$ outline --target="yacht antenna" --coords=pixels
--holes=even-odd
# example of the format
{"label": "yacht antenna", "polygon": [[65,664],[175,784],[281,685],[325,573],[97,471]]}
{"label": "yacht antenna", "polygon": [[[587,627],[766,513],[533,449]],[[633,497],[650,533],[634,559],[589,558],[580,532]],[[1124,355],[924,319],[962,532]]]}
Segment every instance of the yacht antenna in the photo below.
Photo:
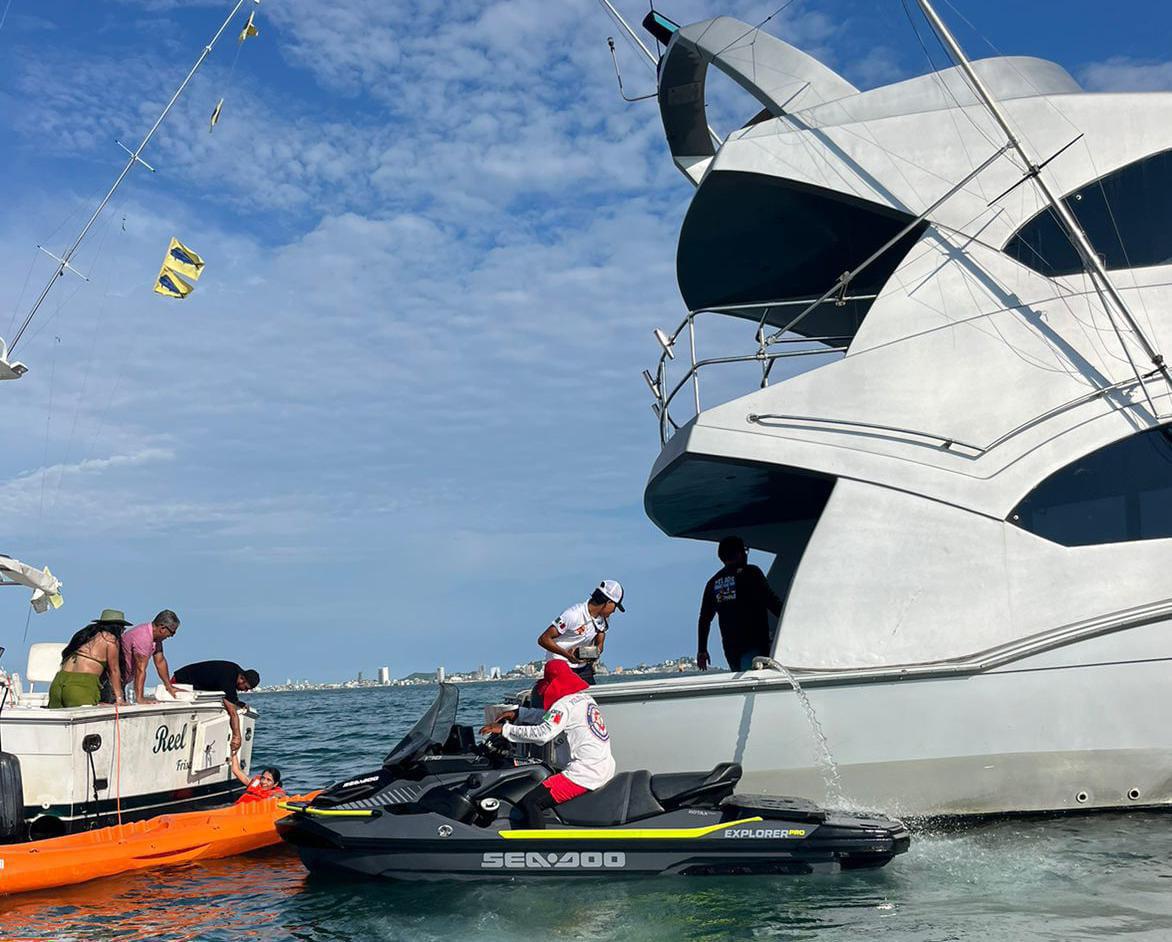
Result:
{"label": "yacht antenna", "polygon": [[[1081,257],[1086,272],[1100,294],[1105,294],[1119,311],[1158,373],[1172,386],[1172,381],[1163,357],[1153,346],[1138,324],[1110,277],[1102,260],[1095,250],[1084,229],[1062,199],[1052,189],[1042,174],[1040,165],[1032,159],[1011,127],[1003,111],[975,71],[956,39],[937,13],[929,0],[915,0],[982,102],[1005,134],[1009,145],[1015,150],[1027,167],[1026,177],[1033,179]],[[1136,376],[1154,417],[1159,416],[1143,378],[1136,369]],[[1114,321],[1109,304],[1104,304],[1108,318]],[[1123,343],[1124,352],[1130,362],[1131,356]]]}
{"label": "yacht antenna", "polygon": [[653,69],[658,70],[658,58],[655,56],[609,0],[599,0],[603,7],[627,35],[642,51]]}
{"label": "yacht antenna", "polygon": [[119,142],[129,156],[125,165],[97,207],[67,250],[60,257],[52,256],[57,263],[56,267],[14,336],[8,354],[13,353],[27,329],[56,282],[67,270],[76,272],[70,261],[114,194],[135,165],[140,163],[154,173],[154,169],[142,159],[141,154],[163,122],[186,87],[212,51],[215,45],[242,7],[249,2],[259,4],[261,0],[236,0],[231,11],[211,39],[203,48],[198,58],[135,150],[131,151]]}

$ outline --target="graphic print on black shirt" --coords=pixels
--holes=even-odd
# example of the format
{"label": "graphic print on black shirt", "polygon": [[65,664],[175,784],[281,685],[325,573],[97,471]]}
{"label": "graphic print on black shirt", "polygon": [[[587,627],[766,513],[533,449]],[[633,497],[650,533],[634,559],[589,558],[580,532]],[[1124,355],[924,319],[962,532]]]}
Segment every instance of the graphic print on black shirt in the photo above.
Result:
{"label": "graphic print on black shirt", "polygon": [[702,601],[699,623],[701,640],[706,639],[714,614],[718,619],[723,647],[731,667],[736,668],[740,655],[749,652],[767,654],[771,643],[768,618],[769,611],[778,616],[781,610],[780,598],[773,592],[760,568],[754,565],[748,564],[738,567],[726,566],[713,576],[706,585]]}

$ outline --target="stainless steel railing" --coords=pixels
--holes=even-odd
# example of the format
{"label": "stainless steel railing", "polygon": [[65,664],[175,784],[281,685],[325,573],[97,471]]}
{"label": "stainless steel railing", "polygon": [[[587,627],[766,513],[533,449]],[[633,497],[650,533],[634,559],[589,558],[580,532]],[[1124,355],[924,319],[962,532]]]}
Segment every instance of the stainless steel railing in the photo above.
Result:
{"label": "stainless steel railing", "polygon": [[[768,386],[771,371],[775,361],[844,353],[852,337],[798,337],[790,338],[766,337],[762,321],[757,324],[756,349],[752,353],[700,358],[697,354],[696,319],[703,314],[727,315],[738,308],[734,306],[690,311],[670,335],[657,328],[654,334],[662,349],[654,373],[644,369],[643,376],[653,396],[652,409],[657,418],[661,445],[665,445],[686,420],[678,421],[671,413],[671,406],[681,392],[690,385],[692,390],[693,417],[702,411],[700,373],[709,367],[745,363],[759,363],[761,370],[760,388]],[[677,347],[686,337],[688,359],[683,374],[673,385],[669,377],[669,364],[676,359]],[[773,352],[770,347],[776,345],[813,344],[824,345],[813,349],[789,349]],[[778,302],[774,307],[794,302]],[[753,309],[762,309],[764,305],[756,304]]]}

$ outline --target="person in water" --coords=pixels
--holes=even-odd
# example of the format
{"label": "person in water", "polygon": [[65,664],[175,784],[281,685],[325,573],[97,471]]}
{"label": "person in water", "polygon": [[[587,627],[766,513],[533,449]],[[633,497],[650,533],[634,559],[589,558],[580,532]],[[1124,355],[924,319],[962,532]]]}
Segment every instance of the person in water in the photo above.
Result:
{"label": "person in water", "polygon": [[538,636],[538,643],[546,652],[547,663],[559,660],[570,665],[575,673],[589,684],[593,684],[595,679],[594,660],[583,659],[578,652],[582,646],[596,646],[600,657],[605,643],[610,617],[617,610],[624,613],[622,585],[615,580],[604,580],[592,593],[587,601],[577,603],[564,611]]}
{"label": "person in water", "polygon": [[748,548],[740,537],[728,536],[718,543],[718,555],[724,566],[707,583],[703,593],[698,623],[697,667],[705,671],[711,663],[707,645],[712,620],[718,614],[722,644],[730,669],[734,671],[750,670],[754,657],[770,655],[772,642],[767,612],[780,616],[782,603],[768,583],[762,569],[748,563]]}
{"label": "person in water", "polygon": [[236,802],[238,804],[246,804],[275,797],[283,797],[287,794],[283,790],[280,770],[276,767],[265,767],[258,776],[249,776],[240,766],[238,757],[234,752],[231,757],[231,769],[236,779],[246,786],[246,790]]}
{"label": "person in water", "polygon": [[212,691],[221,693],[223,706],[229,716],[232,734],[230,747],[233,755],[239,750],[242,741],[238,715],[238,710],[246,705],[239,700],[238,693],[250,691],[260,684],[260,676],[256,670],[244,669],[234,662],[221,660],[195,662],[175,670],[172,682],[191,685],[196,691]]}
{"label": "person in water", "polygon": [[94,706],[101,702],[101,683],[103,675],[108,673],[114,694],[114,703],[124,704],[120,667],[120,640],[123,629],[130,624],[121,611],[106,608],[98,618],[74,634],[62,653],[61,668],[54,677],[49,689],[48,708]]}
{"label": "person in water", "polygon": [[171,680],[171,675],[163,650],[163,641],[174,636],[180,625],[180,620],[172,610],[162,610],[149,622],[137,625],[123,632],[121,639],[121,664],[123,684],[133,683],[136,703],[156,703],[156,699],[145,696],[144,688],[148,658],[153,659],[158,675],[170,695],[175,696],[176,690]]}
{"label": "person in water", "polygon": [[[614,776],[615,768],[604,718],[597,704],[587,691],[588,683],[573,671],[567,661],[559,659],[546,663],[544,674],[544,714],[533,708],[515,709],[501,716],[496,723],[482,727],[481,734],[499,734],[511,742],[545,744],[565,732],[570,758],[564,770],[546,779],[530,791],[520,802],[531,828],[543,828],[545,810],[603,786]],[[519,725],[517,719],[532,720],[532,725]]]}

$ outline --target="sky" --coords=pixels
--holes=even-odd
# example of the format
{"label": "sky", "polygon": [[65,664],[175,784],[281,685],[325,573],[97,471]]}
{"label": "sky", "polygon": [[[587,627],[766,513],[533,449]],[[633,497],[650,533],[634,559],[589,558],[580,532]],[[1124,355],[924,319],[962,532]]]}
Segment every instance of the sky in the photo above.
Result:
{"label": "sky", "polygon": [[[267,0],[255,8],[260,36],[237,46],[238,18],[143,155],[158,172],[134,171],[94,230],[74,263],[90,280],[62,279],[15,352],[31,372],[0,387],[7,433],[0,468],[0,550],[63,578],[65,607],[30,619],[23,589],[0,594],[0,640],[8,669],[22,671],[28,642],[63,640],[108,606],[139,622],[172,607],[184,623],[166,650],[171,666],[213,657],[257,667],[265,681],[343,679],[387,665],[395,677],[440,666],[511,665],[539,656],[535,638],[553,617],[606,577],[624,582],[628,612],[614,617],[606,660],[627,665],[695,652],[695,614],[704,581],[718,566],[712,544],[668,539],[643,516],[642,491],[660,444],[640,370],[656,363],[653,327],[674,328],[684,314],[674,275],[675,237],[694,188],[671,166],[654,103],[620,100],[605,39],[617,31],[594,0],[488,0],[455,4],[424,0]],[[121,167],[120,141],[136,144],[232,5],[221,0],[0,0],[0,336],[8,340],[53,269],[37,244],[62,252]],[[1172,89],[1172,7],[1151,2],[1037,2],[955,0],[938,4],[972,55],[1031,54],[1058,61],[1091,91]],[[863,88],[922,73],[944,56],[899,0],[793,0],[764,27],[814,54]],[[194,296],[179,303],[151,293],[153,279],[172,234],[202,254],[208,266]],[[660,10],[683,24],[723,13],[758,24],[781,2],[663,0]],[[711,80],[710,114],[724,131],[759,110],[743,94]],[[619,37],[618,50],[628,93],[650,92],[653,74]],[[749,350],[752,329],[737,321],[701,338]],[[745,377],[714,388],[726,396],[752,391]],[[206,120],[221,96],[224,116],[212,134]],[[636,22],[646,7],[626,0],[616,5]]]}

